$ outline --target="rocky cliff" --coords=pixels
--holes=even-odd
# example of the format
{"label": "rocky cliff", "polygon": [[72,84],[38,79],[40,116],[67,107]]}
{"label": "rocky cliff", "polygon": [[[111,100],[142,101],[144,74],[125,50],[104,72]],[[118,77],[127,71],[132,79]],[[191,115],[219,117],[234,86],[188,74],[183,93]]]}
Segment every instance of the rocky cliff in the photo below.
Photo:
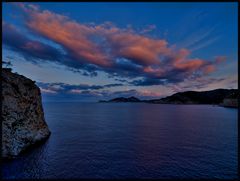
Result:
{"label": "rocky cliff", "polygon": [[47,138],[51,134],[45,120],[42,106],[40,89],[35,85],[34,81],[31,80],[21,75],[16,74],[11,72],[10,69],[2,69],[2,114],[1,118],[2,122],[2,158],[10,158],[16,156],[30,146],[35,144]]}

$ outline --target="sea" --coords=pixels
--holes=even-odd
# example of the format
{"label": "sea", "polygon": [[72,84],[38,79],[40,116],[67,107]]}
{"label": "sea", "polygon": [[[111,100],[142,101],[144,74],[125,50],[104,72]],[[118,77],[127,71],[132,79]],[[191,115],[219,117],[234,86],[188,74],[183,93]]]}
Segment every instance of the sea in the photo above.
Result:
{"label": "sea", "polygon": [[178,105],[135,103],[91,103],[69,102],[44,102],[43,105],[46,121],[52,134],[47,141],[25,152],[15,159],[2,162],[2,178],[7,179],[100,179],[119,179],[123,178],[134,179],[154,178],[163,179],[167,178],[174,179],[238,179],[237,144],[238,113],[237,109],[208,105]]}

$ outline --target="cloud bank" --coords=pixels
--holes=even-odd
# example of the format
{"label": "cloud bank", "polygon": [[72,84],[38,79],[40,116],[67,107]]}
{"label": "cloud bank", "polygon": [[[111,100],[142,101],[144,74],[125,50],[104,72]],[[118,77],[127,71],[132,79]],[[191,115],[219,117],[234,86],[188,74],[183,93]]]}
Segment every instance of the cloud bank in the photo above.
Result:
{"label": "cloud bank", "polygon": [[97,100],[100,99],[109,99],[121,96],[126,97],[135,96],[141,98],[148,98],[146,99],[162,96],[160,92],[158,92],[147,90],[137,90],[133,89],[118,91],[112,91],[108,88],[114,87],[123,86],[123,84],[114,84],[98,85],[94,85],[84,84],[74,85],[62,83],[49,83],[37,82],[38,87],[39,86],[44,97],[47,96],[51,98],[51,96],[54,97],[59,97],[66,99],[75,97],[76,98],[86,97],[90,97]]}
{"label": "cloud bank", "polygon": [[[59,63],[74,71],[79,71],[86,75],[97,76],[97,72],[100,71],[107,73],[110,77],[120,78],[128,78],[131,85],[138,86],[165,85],[172,83],[178,83],[183,82],[187,79],[195,79],[213,73],[219,64],[227,59],[221,55],[212,60],[207,60],[196,57],[192,59],[190,50],[184,48],[176,49],[174,45],[169,45],[166,39],[154,38],[144,34],[144,32],[137,32],[131,28],[120,28],[110,22],[106,22],[102,24],[84,24],[73,20],[68,17],[46,10],[42,10],[37,6],[29,4],[17,3],[16,5],[22,10],[23,14],[25,27],[28,31],[27,35],[23,34],[20,30],[10,24],[3,22],[3,44],[13,50],[22,54],[28,60],[36,62],[47,61]],[[58,45],[61,49],[38,40],[33,40],[29,35],[45,39]],[[134,78],[138,78],[138,80],[130,80]],[[155,28],[154,24],[151,29]]]}

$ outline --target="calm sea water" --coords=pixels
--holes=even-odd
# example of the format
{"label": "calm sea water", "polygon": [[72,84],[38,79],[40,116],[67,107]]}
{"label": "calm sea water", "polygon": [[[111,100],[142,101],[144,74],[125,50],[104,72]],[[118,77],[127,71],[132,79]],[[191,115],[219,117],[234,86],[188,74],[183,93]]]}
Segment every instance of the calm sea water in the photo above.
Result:
{"label": "calm sea water", "polygon": [[220,107],[215,107],[208,105],[166,105],[135,103],[80,103],[73,102],[69,103],[44,103],[45,117],[52,133],[49,139],[45,143],[22,155],[13,161],[4,163],[2,169],[4,178],[226,178],[228,179],[237,178],[237,109],[233,109]]}

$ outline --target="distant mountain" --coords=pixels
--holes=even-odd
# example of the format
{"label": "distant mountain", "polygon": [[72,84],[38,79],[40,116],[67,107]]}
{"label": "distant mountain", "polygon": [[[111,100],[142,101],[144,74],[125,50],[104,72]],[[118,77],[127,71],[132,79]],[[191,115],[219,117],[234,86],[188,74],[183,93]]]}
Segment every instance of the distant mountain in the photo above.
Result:
{"label": "distant mountain", "polygon": [[196,91],[190,91],[177,93],[167,97],[160,99],[149,100],[148,102],[152,103],[175,104],[219,104],[223,102],[223,100],[229,96],[235,96],[237,99],[238,90],[236,89],[217,89],[215,90],[198,92]]}
{"label": "distant mountain", "polygon": [[232,92],[227,96],[225,97],[228,99],[239,99],[240,97],[240,92],[238,91],[234,91]]}
{"label": "distant mountain", "polygon": [[137,98],[133,97],[129,97],[127,98],[121,97],[109,100],[110,101],[98,101],[101,102],[143,102],[147,103],[164,104],[213,104],[217,105],[222,104],[227,99],[233,99],[236,103],[239,98],[239,91],[236,89],[217,89],[215,90],[198,92],[196,91],[192,91],[180,92],[164,98],[159,99],[145,100],[141,100]]}
{"label": "distant mountain", "polygon": [[238,107],[238,103],[240,95],[239,91],[235,92],[233,92],[224,98],[223,103],[222,101],[221,106],[228,107]]}
{"label": "distant mountain", "polygon": [[108,101],[102,101],[102,100],[98,102],[143,102],[137,98],[136,98],[132,96],[132,97],[125,98],[123,97],[115,98]]}

